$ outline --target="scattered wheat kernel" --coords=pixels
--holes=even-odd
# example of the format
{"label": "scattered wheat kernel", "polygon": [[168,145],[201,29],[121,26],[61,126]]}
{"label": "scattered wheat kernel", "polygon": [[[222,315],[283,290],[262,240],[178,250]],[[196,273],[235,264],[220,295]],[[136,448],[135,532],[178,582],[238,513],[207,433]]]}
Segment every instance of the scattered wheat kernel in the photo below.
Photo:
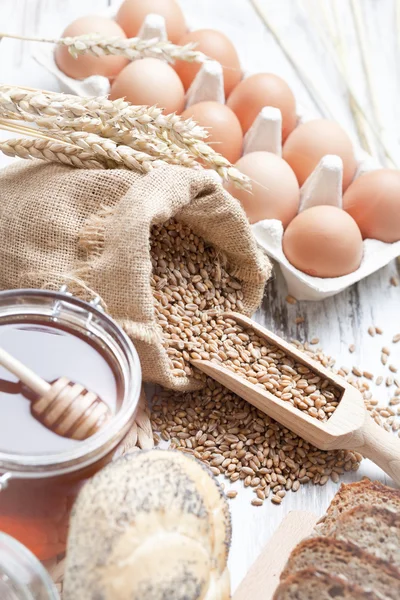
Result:
{"label": "scattered wheat kernel", "polygon": [[389,356],[390,355],[390,351],[389,348],[385,347],[382,348],[382,353],[383,353]]}
{"label": "scattered wheat kernel", "polygon": [[397,277],[393,276],[390,279],[390,284],[395,287],[397,287],[399,285],[399,281]]}
{"label": "scattered wheat kernel", "polygon": [[251,503],[253,506],[257,506],[258,507],[263,505],[263,501],[261,500],[262,499],[256,498],[252,500]]}
{"label": "scattered wheat kernel", "polygon": [[276,495],[273,495],[271,499],[271,502],[275,504],[281,504],[282,500],[282,498]]}
{"label": "scattered wheat kernel", "polygon": [[378,376],[375,383],[376,383],[377,386],[381,385],[383,381],[383,377],[382,376]]}
{"label": "scattered wheat kernel", "polygon": [[352,372],[353,374],[358,377],[361,377],[363,374],[361,370],[354,366],[353,365]]}
{"label": "scattered wheat kernel", "polygon": [[374,375],[370,372],[366,371],[363,371],[363,376],[367,379],[372,380],[374,379]]}
{"label": "scattered wheat kernel", "polygon": [[399,333],[395,335],[394,336],[392,340],[392,343],[398,343],[400,340],[400,333]]}
{"label": "scattered wheat kernel", "polygon": [[348,350],[349,348],[349,352],[351,353],[354,353],[355,349],[355,345],[354,344],[350,344]]}
{"label": "scattered wheat kernel", "polygon": [[[395,377],[394,382],[395,386],[398,388],[400,388],[400,380],[396,378]],[[397,389],[396,392],[397,394]]]}
{"label": "scattered wheat kernel", "polygon": [[319,338],[317,337],[315,337],[311,339],[310,344],[315,345],[319,343]]}
{"label": "scattered wheat kernel", "polygon": [[235,490],[229,490],[226,495],[227,495],[228,498],[233,499],[237,496],[237,491]]}
{"label": "scattered wheat kernel", "polygon": [[398,370],[396,366],[391,364],[390,366],[389,364],[389,370],[394,373],[397,373],[397,369]]}
{"label": "scattered wheat kernel", "polygon": [[295,320],[295,324],[300,324],[304,323],[305,319],[304,317],[296,317]]}
{"label": "scattered wheat kernel", "polygon": [[376,331],[375,327],[371,326],[368,328],[368,332],[370,336],[374,337],[376,335]]}
{"label": "scattered wheat kernel", "polygon": [[381,335],[383,334],[383,330],[379,327],[375,326],[375,330],[377,334]]}
{"label": "scattered wheat kernel", "polygon": [[387,387],[389,387],[393,385],[393,378],[391,377],[387,377],[385,382]]}
{"label": "scattered wheat kernel", "polygon": [[286,298],[286,302],[293,305],[297,303],[297,301],[293,296],[289,295]]}
{"label": "scattered wheat kernel", "polygon": [[387,355],[382,353],[381,356],[381,361],[383,365],[386,365],[387,363],[388,357]]}

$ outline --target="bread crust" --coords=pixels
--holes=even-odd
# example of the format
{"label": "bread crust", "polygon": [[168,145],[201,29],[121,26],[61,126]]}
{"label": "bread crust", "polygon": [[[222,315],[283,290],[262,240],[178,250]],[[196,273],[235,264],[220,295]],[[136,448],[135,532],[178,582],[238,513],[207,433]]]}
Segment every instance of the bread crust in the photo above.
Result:
{"label": "bread crust", "polygon": [[[313,600],[332,600],[333,597],[339,600],[379,600],[379,597],[372,591],[368,591],[357,585],[351,584],[343,579],[318,570],[313,568],[309,568],[297,572],[289,576],[281,582],[274,595],[273,600],[305,600],[309,600],[310,587],[315,589],[319,596],[313,596]],[[302,597],[298,594],[303,592],[308,594]]]}
{"label": "bread crust", "polygon": [[294,549],[281,575],[281,581],[297,571],[317,566],[319,570],[338,577],[343,576],[352,584],[359,585],[366,589],[371,590],[393,600],[398,600],[400,596],[400,571],[395,567],[386,561],[378,558],[361,549],[357,545],[330,537],[313,537],[303,541]]}
{"label": "bread crust", "polygon": [[342,484],[332,501],[325,515],[320,520],[316,527],[316,531],[318,535],[330,535],[330,531],[339,515],[349,509],[361,504],[365,504],[375,506],[382,506],[400,512],[400,490],[385,485],[377,481],[371,481],[366,478],[358,482],[347,484]]}

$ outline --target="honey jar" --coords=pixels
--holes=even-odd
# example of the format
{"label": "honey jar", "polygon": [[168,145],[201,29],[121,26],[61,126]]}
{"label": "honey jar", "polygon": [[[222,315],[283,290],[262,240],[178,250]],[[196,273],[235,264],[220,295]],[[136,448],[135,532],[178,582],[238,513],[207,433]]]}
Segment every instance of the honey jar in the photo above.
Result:
{"label": "honey jar", "polygon": [[59,594],[48,573],[38,560],[21,544],[16,540],[5,534],[0,532],[0,596],[1,600],[60,600]]}
{"label": "honey jar", "polygon": [[75,498],[83,482],[110,461],[132,425],[138,404],[141,386],[141,372],[139,358],[129,338],[113,320],[102,312],[96,302],[89,304],[62,291],[58,293],[41,290],[15,290],[0,292],[0,346],[49,382],[64,376],[94,392],[110,407],[113,415],[100,431],[83,441],[79,441],[59,436],[33,417],[30,410],[29,395],[21,382],[4,368],[0,366],[0,530],[17,539],[41,560],[51,559],[63,553],[65,549],[69,516]]}

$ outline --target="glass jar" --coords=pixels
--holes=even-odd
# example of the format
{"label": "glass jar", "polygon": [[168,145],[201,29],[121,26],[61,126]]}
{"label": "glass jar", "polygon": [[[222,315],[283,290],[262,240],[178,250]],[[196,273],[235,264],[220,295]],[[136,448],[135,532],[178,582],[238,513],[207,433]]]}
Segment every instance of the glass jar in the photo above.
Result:
{"label": "glass jar", "polygon": [[[60,337],[65,333],[85,343],[101,355],[115,374],[118,393],[118,405],[112,418],[99,432],[74,446],[58,451],[23,452],[4,448],[5,442],[0,438],[0,530],[17,539],[28,548],[41,560],[51,559],[63,553],[65,549],[69,517],[72,505],[83,482],[110,461],[133,422],[139,399],[141,387],[141,371],[138,355],[130,340],[116,323],[95,306],[65,294],[39,290],[14,290],[0,293],[0,331],[6,331],[1,327],[15,324],[34,332],[43,327],[52,327]],[[60,363],[58,376],[66,374],[73,380],[91,388],[84,380],[74,380],[72,375],[63,372],[63,367]],[[36,362],[41,355],[40,339],[33,351]],[[75,363],[85,367],[85,356],[73,356]],[[101,396],[101,390],[91,389]],[[20,434],[28,436],[29,430]],[[21,349],[21,343],[15,349]]]}
{"label": "glass jar", "polygon": [[32,553],[16,540],[5,534],[0,532],[0,596],[1,600],[60,600],[59,595],[50,577],[45,569]]}

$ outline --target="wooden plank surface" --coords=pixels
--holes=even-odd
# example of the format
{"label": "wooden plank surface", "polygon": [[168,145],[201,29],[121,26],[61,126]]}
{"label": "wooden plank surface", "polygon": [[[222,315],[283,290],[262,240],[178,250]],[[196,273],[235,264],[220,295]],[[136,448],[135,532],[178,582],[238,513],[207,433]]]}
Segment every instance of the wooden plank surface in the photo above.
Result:
{"label": "wooden plank surface", "polygon": [[298,543],[311,534],[318,519],[315,514],[307,511],[292,511],[283,520],[276,531],[263,549],[255,562],[251,567],[234,595],[232,600],[270,600],[279,582],[280,575],[292,551]]}
{"label": "wooden plank surface", "polygon": [[[399,264],[392,263],[339,295],[321,302],[290,304],[285,303],[287,291],[279,270],[275,269],[273,279],[268,283],[263,304],[255,317],[260,323],[286,339],[296,338],[306,341],[317,335],[325,352],[335,356],[339,365],[358,366],[376,374],[389,372],[380,365],[380,348],[389,344],[393,334],[400,331],[399,303],[400,288],[390,285],[391,276],[400,276]],[[316,115],[314,102],[247,0],[180,0],[191,28],[214,27],[226,32],[237,46],[245,72],[272,71],[287,79],[304,109]],[[326,486],[303,486],[296,494],[290,493],[279,507],[267,502],[260,508],[250,506],[251,489],[241,489],[238,497],[231,502],[233,525],[233,540],[229,562],[233,589],[237,587],[249,568],[288,512],[295,510],[308,510],[320,515],[325,511],[338,486],[330,481]],[[346,89],[328,52],[316,34],[310,30],[305,14],[305,8],[315,15],[322,5],[333,4],[322,0],[264,0],[270,18],[315,81],[331,113],[355,136]],[[372,76],[379,99],[380,117],[385,129],[384,134],[397,154],[400,130],[400,73],[398,69],[400,36],[396,28],[396,0],[361,0],[367,26]],[[120,0],[1,0],[1,29],[9,32],[58,36],[69,22],[81,15],[99,12],[112,3],[119,6]],[[32,59],[32,43],[3,39],[0,43],[0,81],[57,90],[57,81]],[[367,111],[370,104],[355,42],[349,2],[334,0],[340,13],[339,30],[345,35],[347,49],[346,64],[360,101]],[[386,481],[382,471],[365,460],[359,472],[346,474],[344,481],[356,480],[365,475]],[[382,402],[389,399],[394,389],[376,388],[376,397]],[[382,336],[370,337],[366,331],[371,324],[379,325],[384,331]],[[400,365],[400,343],[393,347],[390,363]],[[15,160],[0,156],[0,166]],[[356,348],[354,354],[349,354],[348,347],[353,342]],[[304,322],[296,326],[295,317],[304,317]]]}

